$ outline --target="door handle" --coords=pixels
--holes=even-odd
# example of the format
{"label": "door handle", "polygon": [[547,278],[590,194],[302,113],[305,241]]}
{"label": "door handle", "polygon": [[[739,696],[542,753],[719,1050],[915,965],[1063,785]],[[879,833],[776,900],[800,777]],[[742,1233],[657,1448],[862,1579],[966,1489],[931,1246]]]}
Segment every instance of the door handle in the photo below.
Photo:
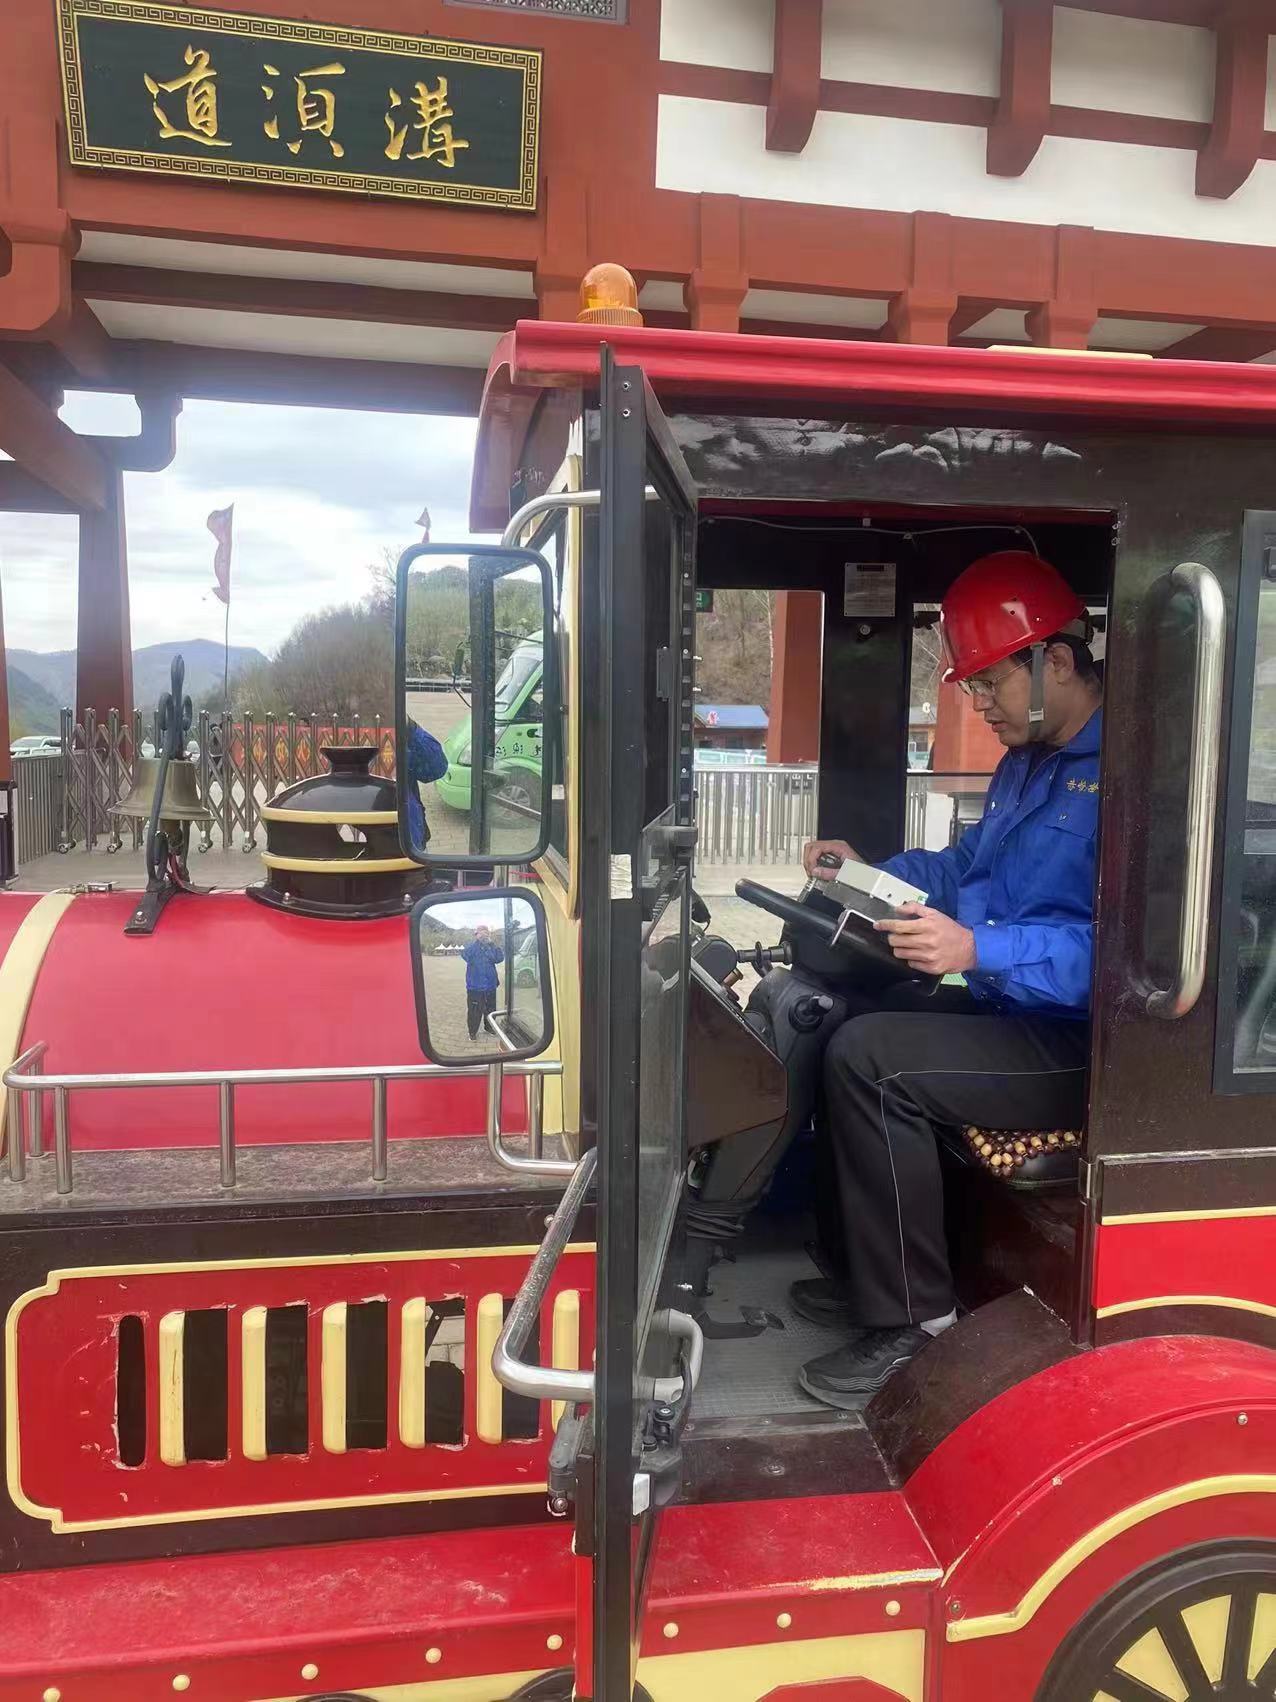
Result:
{"label": "door handle", "polygon": [[1207,959],[1209,907],[1212,878],[1222,705],[1222,682],[1227,610],[1219,582],[1208,568],[1198,563],[1181,563],[1169,575],[1173,586],[1191,596],[1195,609],[1196,634],[1182,893],[1178,932],[1176,969],[1170,986],[1145,992],[1146,1013],[1165,1020],[1179,1019],[1194,1008],[1203,986]]}
{"label": "door handle", "polygon": [[506,1390],[537,1400],[593,1403],[595,1383],[593,1371],[567,1370],[531,1364],[521,1359],[561,1255],[566,1247],[594,1174],[598,1149],[590,1148],[575,1166],[569,1182],[507,1316],[492,1355],[492,1370],[497,1380]]}

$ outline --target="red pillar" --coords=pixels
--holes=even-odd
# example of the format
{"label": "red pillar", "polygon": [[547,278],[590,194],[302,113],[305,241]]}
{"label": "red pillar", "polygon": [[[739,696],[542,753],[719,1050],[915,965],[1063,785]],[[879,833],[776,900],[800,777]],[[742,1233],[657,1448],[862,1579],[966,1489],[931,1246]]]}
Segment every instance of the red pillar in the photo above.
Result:
{"label": "red pillar", "polygon": [[817,761],[819,756],[823,619],[823,596],[817,592],[778,591],[774,610],[771,696],[766,760],[774,765]]}
{"label": "red pillar", "polygon": [[122,472],[110,467],[107,476],[107,501],[101,511],[83,513],[80,522],[77,630],[77,717],[82,723],[86,709],[92,708],[103,721],[112,707],[129,719],[133,711],[131,632]]}
{"label": "red pillar", "polygon": [[936,728],[933,749],[933,768],[934,772],[985,774],[994,770],[1004,753],[1001,743],[974,708],[971,700],[956,684],[941,684],[938,689]]}

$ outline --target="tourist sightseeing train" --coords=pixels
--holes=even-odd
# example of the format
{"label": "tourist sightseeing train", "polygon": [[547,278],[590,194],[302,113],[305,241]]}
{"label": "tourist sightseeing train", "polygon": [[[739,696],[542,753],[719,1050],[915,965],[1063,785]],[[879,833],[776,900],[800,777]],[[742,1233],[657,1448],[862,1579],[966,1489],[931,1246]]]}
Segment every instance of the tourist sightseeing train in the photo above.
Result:
{"label": "tourist sightseeing train", "polygon": [[[185,876],[180,743],[156,764],[150,890],[0,895],[6,1166],[0,1189],[6,1484],[0,1503],[0,1700],[155,1702],[176,1692],[220,1702],[626,1702],[1182,1702],[1276,1696],[1276,1158],[1266,1097],[1276,1086],[1272,616],[1276,600],[1276,375],[1261,367],[701,333],[643,326],[626,275],[609,267],[587,280],[584,324],[525,322],[500,344],[484,388],[470,520],[501,543],[416,546],[398,566],[398,749],[429,717],[403,659],[413,604],[439,559],[466,563],[472,624],[466,797],[376,780],[352,757],[271,802],[264,873],[249,892],[199,893]],[[806,1399],[795,1374],[821,1337],[785,1304],[808,1259],[812,1036],[871,965],[871,940],[815,897],[745,881],[762,944],[730,945],[696,890],[695,592],[751,586],[821,596],[819,825],[880,861],[903,844],[911,642],[974,557],[1026,533],[1106,628],[1106,683],[1087,1119],[1078,1130],[953,1129],[942,1158],[959,1320],[857,1411]],[[506,599],[542,612],[538,702],[517,707],[536,752],[513,776],[498,688],[509,653]],[[761,976],[745,1011],[736,972]]]}

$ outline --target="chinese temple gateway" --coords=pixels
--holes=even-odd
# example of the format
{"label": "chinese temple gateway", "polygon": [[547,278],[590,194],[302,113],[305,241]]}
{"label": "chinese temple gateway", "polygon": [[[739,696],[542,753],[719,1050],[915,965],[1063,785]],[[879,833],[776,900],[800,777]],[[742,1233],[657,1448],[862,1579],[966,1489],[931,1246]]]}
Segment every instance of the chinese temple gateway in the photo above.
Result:
{"label": "chinese temple gateway", "polygon": [[[80,515],[78,708],[132,709],[123,473],[165,467],[186,396],[473,415],[496,340],[522,318],[574,319],[581,276],[596,261],[619,260],[638,276],[645,319],[659,326],[922,343],[1020,343],[1232,362],[1276,360],[1276,3],[1242,0],[604,0],[264,0],[192,8],[150,0],[3,0],[0,28],[0,442],[0,509]],[[811,656],[819,617],[796,592],[785,598],[778,625],[772,757],[808,754]],[[136,395],[143,423],[133,439],[77,436],[57,416],[66,388],[98,388]],[[0,689],[0,762],[8,762],[5,693]]]}

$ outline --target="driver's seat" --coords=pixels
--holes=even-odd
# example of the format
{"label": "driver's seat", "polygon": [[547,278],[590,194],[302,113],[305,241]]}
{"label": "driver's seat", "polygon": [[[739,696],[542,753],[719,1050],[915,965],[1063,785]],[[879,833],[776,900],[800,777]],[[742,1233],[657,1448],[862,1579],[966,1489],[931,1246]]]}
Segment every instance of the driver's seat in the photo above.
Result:
{"label": "driver's seat", "polygon": [[964,1164],[981,1169],[1011,1189],[1066,1191],[1077,1187],[1085,1130],[1002,1130],[968,1125],[942,1131],[947,1145]]}

